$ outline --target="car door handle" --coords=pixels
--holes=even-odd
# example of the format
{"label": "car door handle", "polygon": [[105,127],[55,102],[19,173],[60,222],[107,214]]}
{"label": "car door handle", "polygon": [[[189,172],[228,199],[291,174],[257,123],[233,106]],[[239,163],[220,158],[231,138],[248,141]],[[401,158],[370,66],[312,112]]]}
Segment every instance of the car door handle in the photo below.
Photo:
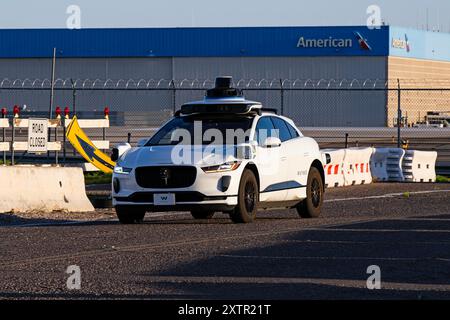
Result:
{"label": "car door handle", "polygon": [[286,161],[287,159],[287,157],[281,157],[280,160],[282,161]]}

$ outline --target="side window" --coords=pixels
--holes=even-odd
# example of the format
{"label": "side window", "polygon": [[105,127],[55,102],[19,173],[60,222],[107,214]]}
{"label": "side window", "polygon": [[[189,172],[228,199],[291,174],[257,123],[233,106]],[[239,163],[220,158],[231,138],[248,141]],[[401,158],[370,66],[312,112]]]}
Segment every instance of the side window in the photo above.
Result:
{"label": "side window", "polygon": [[267,137],[271,136],[272,131],[273,132],[274,128],[273,124],[269,117],[261,117],[258,121],[255,132],[255,137],[258,144],[261,144]]}
{"label": "side window", "polygon": [[286,122],[283,120],[277,117],[271,117],[273,123],[276,130],[278,130],[279,135],[279,139],[283,142],[291,139],[292,138]]}
{"label": "side window", "polygon": [[292,138],[296,138],[300,136],[299,135],[297,131],[292,125],[287,122],[286,123],[286,124],[288,128]]}

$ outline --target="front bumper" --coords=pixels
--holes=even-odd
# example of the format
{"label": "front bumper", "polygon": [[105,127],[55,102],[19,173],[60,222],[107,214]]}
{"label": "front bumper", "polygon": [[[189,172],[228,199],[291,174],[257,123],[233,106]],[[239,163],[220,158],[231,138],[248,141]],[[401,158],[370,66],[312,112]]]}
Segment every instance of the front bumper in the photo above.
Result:
{"label": "front bumper", "polygon": [[[129,175],[117,174],[113,174],[113,179],[119,182],[120,187],[118,191],[112,190],[113,206],[137,206],[147,208],[147,211],[185,211],[201,209],[219,211],[225,211],[232,210],[237,204],[237,197],[240,179],[244,166],[241,165],[237,170],[221,173],[205,173],[202,169],[197,167],[197,172],[195,181],[191,186],[184,188],[144,188],[138,185],[134,173],[134,169]],[[154,193],[175,194],[175,205],[163,205],[155,206],[153,202],[153,197]],[[227,180],[227,188],[223,188],[223,180]]]}
{"label": "front bumper", "polygon": [[[160,211],[179,211],[202,210],[225,211],[233,210],[237,203],[237,196],[207,196],[199,192],[186,191],[170,192],[165,191],[151,192],[146,191],[144,192],[136,192],[126,197],[116,196],[113,197],[113,206],[134,206],[145,207],[147,211],[151,211],[155,212]],[[153,204],[153,195],[156,193],[170,193],[175,195],[175,205],[159,205],[157,206]]]}
{"label": "front bumper", "polygon": [[188,203],[184,204],[180,203],[173,206],[157,206],[149,204],[125,204],[121,203],[114,206],[115,207],[127,207],[140,208],[145,209],[146,212],[170,212],[193,211],[199,211],[228,212],[232,211],[237,205],[215,204],[210,204],[206,205],[202,204]]}

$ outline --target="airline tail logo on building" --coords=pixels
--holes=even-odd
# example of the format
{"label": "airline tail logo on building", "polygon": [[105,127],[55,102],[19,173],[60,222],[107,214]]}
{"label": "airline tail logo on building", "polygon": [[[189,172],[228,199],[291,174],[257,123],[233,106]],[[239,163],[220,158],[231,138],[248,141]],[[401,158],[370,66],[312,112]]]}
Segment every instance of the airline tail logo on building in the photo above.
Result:
{"label": "airline tail logo on building", "polygon": [[367,40],[359,32],[355,32],[355,35],[358,41],[360,48],[364,50],[368,50],[371,51],[372,49]]}
{"label": "airline tail logo on building", "polygon": [[411,51],[411,47],[409,39],[406,33],[404,36],[404,39],[398,38],[400,39],[393,38],[392,41],[392,47],[398,49],[407,50],[405,51],[409,53]]}
{"label": "airline tail logo on building", "polygon": [[407,34],[405,34],[405,43],[406,51],[409,52],[410,52],[410,48],[411,50],[409,40]]}

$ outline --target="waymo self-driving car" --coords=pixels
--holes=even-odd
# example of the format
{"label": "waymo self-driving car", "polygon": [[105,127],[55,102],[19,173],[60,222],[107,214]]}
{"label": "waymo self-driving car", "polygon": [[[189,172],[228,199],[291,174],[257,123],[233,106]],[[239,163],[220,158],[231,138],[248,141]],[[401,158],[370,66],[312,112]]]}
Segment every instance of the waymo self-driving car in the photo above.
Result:
{"label": "waymo self-driving car", "polygon": [[216,86],[208,90],[203,100],[184,104],[179,111],[150,138],[132,148],[129,144],[121,144],[114,149],[112,158],[116,161],[113,176],[113,204],[121,223],[135,223],[143,220],[146,212],[155,211],[190,211],[195,219],[211,219],[216,212],[228,213],[232,221],[246,223],[254,220],[259,209],[282,208],[296,208],[301,217],[309,218],[319,216],[323,202],[324,188],[324,173],[322,160],[318,145],[312,138],[304,137],[291,119],[276,114],[276,110],[264,108],[259,102],[246,100],[238,89],[233,88],[231,77],[216,78]]}

